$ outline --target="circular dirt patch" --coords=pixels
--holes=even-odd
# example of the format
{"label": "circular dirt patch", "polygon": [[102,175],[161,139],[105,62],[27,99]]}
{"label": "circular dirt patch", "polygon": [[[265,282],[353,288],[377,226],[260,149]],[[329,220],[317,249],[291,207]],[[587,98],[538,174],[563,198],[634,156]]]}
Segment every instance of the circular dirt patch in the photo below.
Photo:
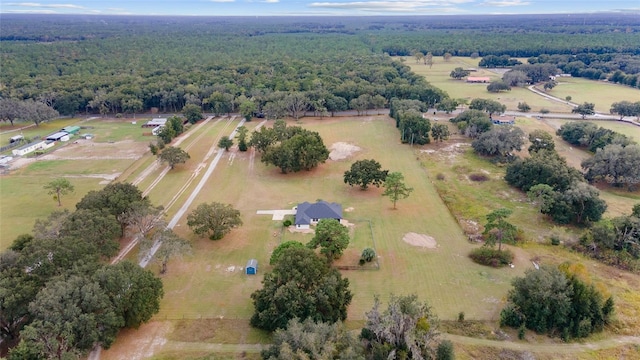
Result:
{"label": "circular dirt patch", "polygon": [[357,146],[343,142],[338,142],[331,145],[330,150],[329,158],[334,161],[346,159],[354,153],[362,149]]}
{"label": "circular dirt patch", "polygon": [[413,246],[421,247],[426,248],[433,249],[437,248],[437,244],[436,240],[432,237],[424,234],[412,233],[404,234],[403,241]]}

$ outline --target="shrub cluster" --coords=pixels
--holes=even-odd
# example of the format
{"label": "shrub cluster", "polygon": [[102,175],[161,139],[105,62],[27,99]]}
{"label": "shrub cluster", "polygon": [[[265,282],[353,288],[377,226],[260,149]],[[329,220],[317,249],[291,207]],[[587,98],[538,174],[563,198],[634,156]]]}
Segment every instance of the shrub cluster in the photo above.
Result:
{"label": "shrub cluster", "polygon": [[507,265],[511,263],[514,257],[513,253],[508,250],[499,250],[484,246],[479,248],[475,249],[470,253],[469,257],[475,262],[483,265],[495,267],[502,267]]}

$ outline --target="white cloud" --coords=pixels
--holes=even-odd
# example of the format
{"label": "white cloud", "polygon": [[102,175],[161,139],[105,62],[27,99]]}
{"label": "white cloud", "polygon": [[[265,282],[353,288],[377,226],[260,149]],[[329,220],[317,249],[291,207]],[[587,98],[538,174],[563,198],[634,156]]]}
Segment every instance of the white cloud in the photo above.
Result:
{"label": "white cloud", "polygon": [[480,5],[487,6],[504,7],[519,6],[528,5],[531,3],[527,1],[517,0],[486,0]]}
{"label": "white cloud", "polygon": [[77,5],[73,4],[46,4],[36,3],[24,2],[22,3],[9,3],[5,4],[8,6],[21,7],[37,7],[41,8],[68,9],[84,9],[84,7],[82,6]]}
{"label": "white cloud", "polygon": [[3,10],[3,12],[8,13],[31,14],[59,14],[59,12],[52,10],[39,9],[35,9],[33,10]]}
{"label": "white cloud", "polygon": [[279,3],[279,0],[265,0],[262,2],[267,3]]}
{"label": "white cloud", "polygon": [[235,0],[210,0],[210,2],[219,3],[228,3],[235,2]]}

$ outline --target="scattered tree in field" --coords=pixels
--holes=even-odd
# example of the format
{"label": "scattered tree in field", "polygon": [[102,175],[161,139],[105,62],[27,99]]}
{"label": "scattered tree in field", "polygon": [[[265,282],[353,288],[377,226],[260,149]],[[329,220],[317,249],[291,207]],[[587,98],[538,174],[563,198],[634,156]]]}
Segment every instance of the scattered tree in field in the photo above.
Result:
{"label": "scattered tree in field", "polygon": [[345,319],[347,314],[347,308],[352,299],[348,279],[342,277],[338,270],[331,268],[327,262],[316,255],[311,249],[294,247],[284,250],[274,266],[272,271],[266,274],[262,282],[263,288],[253,292],[251,296],[256,310],[251,318],[251,325],[263,329],[271,331],[280,328],[285,328],[291,319],[297,318],[303,321],[309,318],[316,322],[328,322],[332,323]]}
{"label": "scattered tree in field", "polygon": [[433,56],[431,52],[428,52],[423,58],[424,64],[429,66],[431,68],[434,62],[433,61]]}
{"label": "scattered tree in field", "polygon": [[518,110],[522,112],[528,112],[532,109],[531,108],[526,102],[519,102],[517,106]]}
{"label": "scattered tree in field", "polygon": [[576,121],[563,124],[557,131],[557,135],[561,136],[564,140],[574,145],[579,146],[587,147],[589,151],[595,152],[599,148],[603,148],[609,144],[618,144],[625,146],[632,144],[633,142],[629,137],[611,130],[600,127],[591,122]]}
{"label": "scattered tree in field", "polygon": [[162,150],[158,157],[160,161],[167,163],[170,167],[170,169],[174,169],[175,165],[182,163],[186,163],[190,158],[189,154],[180,148],[171,146],[169,146]]}
{"label": "scattered tree in field", "polygon": [[183,116],[187,119],[189,123],[194,124],[203,118],[202,110],[201,107],[195,104],[188,104],[183,107],[182,112]]}
{"label": "scattered tree in field", "polygon": [[173,139],[174,138],[178,135],[172,127],[164,125],[166,126],[162,127],[157,134],[158,139],[162,141],[165,144],[170,144]]}
{"label": "scattered tree in field", "polygon": [[393,203],[393,208],[396,209],[396,203],[398,200],[407,198],[413,190],[413,188],[408,188],[404,182],[404,176],[399,172],[394,172],[389,174],[385,180],[384,186],[385,190],[381,196],[389,196],[389,197]]}
{"label": "scattered tree in field", "polygon": [[579,105],[573,109],[572,108],[572,113],[576,113],[581,115],[584,120],[587,115],[591,115],[595,114],[595,105],[594,103],[590,103],[584,102],[583,104]]}
{"label": "scattered tree in field", "polygon": [[124,327],[131,328],[138,328],[141,324],[150,320],[152,316],[158,312],[160,307],[160,301],[164,294],[163,287],[161,280],[153,275],[151,271],[142,268],[136,264],[129,261],[122,261],[114,265],[105,266],[98,270],[92,277],[106,293],[114,307],[115,315],[123,320]]}
{"label": "scattered tree in field", "polygon": [[446,52],[445,54],[444,52],[443,59],[445,62],[449,62],[451,60],[452,56],[452,54],[448,52]]}
{"label": "scattered tree in field", "polygon": [[542,150],[545,150],[555,152],[555,143],[552,135],[547,132],[543,130],[535,130],[529,133],[528,139],[531,144],[528,149],[529,154]]}
{"label": "scattered tree in field", "polygon": [[506,106],[494,100],[477,98],[472,100],[469,106],[469,109],[474,110],[479,110],[484,111],[488,113],[490,117],[495,113],[502,113],[506,110]]}
{"label": "scattered tree in field", "polygon": [[223,204],[216,202],[210,203],[200,203],[187,217],[187,224],[196,235],[208,235],[209,239],[214,240],[218,240],[228,233],[234,228],[242,225],[242,221],[240,217],[240,212],[228,204]]}
{"label": "scattered tree in field", "polygon": [[240,104],[239,108],[240,114],[244,117],[246,121],[251,121],[254,114],[257,110],[257,106],[254,101],[250,100],[245,100]]}
{"label": "scattered tree in field", "polygon": [[512,214],[512,210],[504,208],[500,208],[490,213],[486,216],[487,222],[484,227],[485,228],[483,234],[486,244],[491,247],[494,247],[497,242],[498,246],[498,251],[502,250],[501,246],[503,242],[512,243],[516,242],[517,232],[517,228],[505,219]]}
{"label": "scattered tree in field", "polygon": [[263,359],[280,360],[336,359],[363,359],[361,346],[359,342],[345,327],[341,322],[332,323],[316,322],[308,318],[302,322],[297,319],[290,320],[285,329],[277,329],[273,336],[273,344],[267,349],[262,351],[261,355]]}
{"label": "scattered tree in field", "polygon": [[460,67],[456,67],[453,71],[452,70],[449,76],[454,79],[459,80],[469,75],[470,73],[471,72]]}
{"label": "scattered tree in field", "polygon": [[640,145],[629,145],[624,147],[617,144],[611,144],[602,148],[598,148],[594,156],[583,161],[581,165],[586,172],[585,178],[591,182],[604,180],[616,186],[621,186],[626,185],[630,191],[635,189],[640,178]]}
{"label": "scattered tree in field", "polygon": [[504,91],[509,91],[511,90],[511,86],[505,82],[501,80],[497,80],[499,81],[492,81],[487,87],[487,91],[494,93],[496,93]]}
{"label": "scattered tree in field", "polygon": [[278,261],[283,253],[284,253],[286,249],[293,248],[306,248],[306,246],[300,242],[296,241],[287,241],[282,243],[274,249],[270,258],[270,260],[269,264],[271,265],[275,265]]}
{"label": "scattered tree in field", "polygon": [[53,195],[54,200],[57,200],[59,206],[61,206],[61,196],[69,194],[74,192],[75,188],[67,178],[57,178],[48,183],[44,187],[48,192],[49,195]]}
{"label": "scattered tree in field", "polygon": [[306,94],[299,92],[295,92],[287,95],[284,100],[286,108],[290,115],[292,117],[297,120],[306,112],[309,107],[309,100]]}
{"label": "scattered tree in field", "polygon": [[489,130],[493,127],[493,123],[487,114],[480,110],[469,109],[463,112],[454,118],[450,119],[451,122],[456,124],[460,132],[471,138],[477,138],[481,134]]}
{"label": "scattered tree in field", "polygon": [[445,140],[449,139],[450,134],[449,127],[445,124],[441,124],[437,123],[432,126],[431,131],[431,135],[436,141],[441,142]]}
{"label": "scattered tree in field", "polygon": [[366,190],[369,185],[374,185],[379,188],[384,182],[388,174],[388,170],[381,170],[381,164],[373,159],[369,159],[367,160],[360,160],[353,163],[350,169],[344,173],[344,182],[352,186],[356,185],[360,186],[361,190]]}
{"label": "scattered tree in field", "polygon": [[472,143],[472,147],[476,153],[481,155],[498,157],[509,160],[510,157],[513,157],[512,153],[514,150],[519,151],[524,143],[524,133],[519,127],[504,125],[494,127],[490,130],[479,135]]}
{"label": "scattered tree in field", "polygon": [[448,114],[455,110],[461,103],[459,99],[457,99],[445,98],[436,104],[436,109],[439,111],[443,111]]}
{"label": "scattered tree in field", "polygon": [[564,340],[585,337],[594,332],[601,331],[609,321],[613,312],[613,301],[610,297],[604,302],[602,294],[592,285],[581,279],[579,275],[574,272],[575,266],[564,264],[560,269],[543,265],[539,270],[527,270],[524,278],[517,278],[513,280],[513,289],[509,292],[507,306],[500,312],[501,324],[516,328],[522,326],[540,333],[546,333],[550,335],[560,335]]}
{"label": "scattered tree in field", "polygon": [[366,323],[361,332],[361,338],[364,342],[367,358],[392,359],[435,359],[436,355],[439,334],[438,329],[439,321],[428,304],[419,301],[416,295],[396,296],[392,294],[387,308],[382,311],[380,299],[376,296],[373,308],[366,315]]}
{"label": "scattered tree in field", "polygon": [[581,237],[579,249],[585,252],[591,256],[619,268],[631,271],[637,271],[640,267],[640,238],[636,234],[640,234],[640,204],[635,204],[630,215],[625,215],[603,220],[593,224],[587,232]]}
{"label": "scattered tree in field", "polygon": [[125,230],[128,223],[128,218],[127,213],[136,203],[141,202],[150,206],[151,205],[148,199],[142,196],[142,193],[136,186],[129,183],[111,183],[99,191],[91,191],[84,196],[76,206],[77,209],[105,209],[111,214],[115,216],[121,226],[121,236],[124,236]]}
{"label": "scattered tree in field", "polygon": [[617,102],[611,105],[610,114],[616,114],[620,115],[620,121],[626,116],[631,116],[640,117],[640,101],[633,103],[629,101],[623,101]]}
{"label": "scattered tree in field", "polygon": [[227,151],[233,146],[233,141],[230,137],[226,136],[222,136],[224,137],[221,137],[218,143],[218,147],[223,148]]}
{"label": "scattered tree in field", "polygon": [[157,242],[161,243],[152,260],[159,263],[161,267],[160,274],[166,274],[168,262],[173,258],[178,258],[191,253],[192,247],[188,241],[181,238],[170,229],[159,229],[149,238],[143,238],[140,244],[140,256],[143,257],[147,255],[151,249],[152,246]]}
{"label": "scattered tree in field", "polygon": [[405,143],[422,145],[430,143],[429,133],[431,126],[430,121],[422,116],[422,114],[414,110],[409,110],[400,114],[399,115],[399,128],[401,135],[401,141]]}
{"label": "scattered tree in field", "polygon": [[502,80],[509,85],[513,87],[515,86],[518,87],[523,86],[527,83],[528,79],[528,77],[526,73],[522,71],[516,70],[511,70],[509,71],[503,75]]}
{"label": "scattered tree in field", "polygon": [[267,148],[261,159],[262,163],[272,164],[280,168],[282,173],[295,172],[303,170],[310,170],[328,159],[329,153],[319,133],[301,129],[297,133],[276,145],[272,145]]}
{"label": "scattered tree in field", "polygon": [[349,243],[349,230],[336,219],[321,219],[316,226],[315,235],[307,245],[311,248],[314,249],[320,246],[321,248],[320,252],[326,256],[329,262],[339,258],[347,247]]}
{"label": "scattered tree in field", "polygon": [[547,91],[551,90],[555,87],[557,86],[557,82],[553,80],[546,81],[543,87],[545,91]]}
{"label": "scattered tree in field", "polygon": [[254,149],[263,155],[270,146],[278,141],[276,133],[273,128],[269,128],[262,126],[259,131],[253,131],[248,145],[254,147]]}
{"label": "scattered tree in field", "polygon": [[248,146],[246,138],[247,138],[248,129],[244,126],[240,126],[237,130],[238,136],[237,134],[238,142],[238,150],[242,152],[244,152],[248,150]]}
{"label": "scattered tree in field", "polygon": [[109,258],[117,253],[119,249],[119,244],[117,240],[121,233],[120,225],[114,216],[105,209],[79,209],[74,212],[69,214],[64,220],[61,225],[60,234],[63,237],[70,237],[83,240],[95,246],[99,254],[105,258]]}
{"label": "scattered tree in field", "polygon": [[599,221],[606,210],[607,206],[606,202],[599,198],[599,191],[594,187],[583,182],[574,182],[568,189],[563,192],[557,191],[552,199],[547,203],[542,204],[542,209],[549,209],[547,213],[556,222],[562,224],[572,223],[578,225],[583,225]]}
{"label": "scattered tree in field", "polygon": [[509,184],[518,188],[526,192],[533,186],[539,184],[546,184],[552,187],[554,190],[563,192],[567,189],[575,182],[584,181],[582,173],[576,169],[568,165],[565,159],[561,157],[554,151],[540,149],[527,158],[523,159],[519,159],[508,165],[506,170],[505,179]]}

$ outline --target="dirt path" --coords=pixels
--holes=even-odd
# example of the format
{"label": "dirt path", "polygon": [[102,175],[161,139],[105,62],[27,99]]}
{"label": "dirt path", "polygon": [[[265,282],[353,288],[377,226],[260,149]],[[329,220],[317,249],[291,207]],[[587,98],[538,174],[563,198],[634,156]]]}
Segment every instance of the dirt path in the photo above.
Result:
{"label": "dirt path", "polygon": [[535,353],[572,354],[582,352],[612,348],[629,344],[635,344],[640,345],[640,337],[628,336],[618,336],[593,342],[560,344],[542,344],[523,342],[500,341],[468,337],[450,334],[442,334],[443,338],[450,340],[455,343],[467,345],[485,346],[506,349],[522,351],[527,351]]}

